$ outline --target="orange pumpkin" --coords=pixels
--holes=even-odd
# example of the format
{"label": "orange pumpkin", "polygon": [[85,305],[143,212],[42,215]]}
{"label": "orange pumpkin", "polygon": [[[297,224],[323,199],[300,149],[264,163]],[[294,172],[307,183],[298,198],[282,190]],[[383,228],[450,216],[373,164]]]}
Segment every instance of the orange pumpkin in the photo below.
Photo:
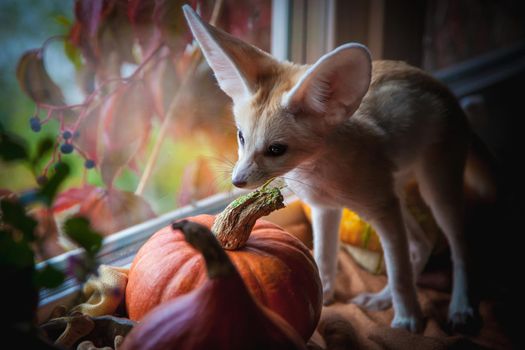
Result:
{"label": "orange pumpkin", "polygon": [[157,306],[128,334],[121,348],[123,350],[164,350],[168,349],[187,350],[207,350],[211,349],[238,350],[250,349],[297,350],[306,350],[305,342],[290,325],[275,313],[256,302],[246,287],[242,279],[218,241],[209,229],[193,222],[183,220],[174,224],[173,228],[183,235],[185,239],[204,259],[208,276],[203,285],[180,297]]}
{"label": "orange pumpkin", "polygon": [[[245,245],[237,250],[227,250],[227,254],[234,264],[253,296],[263,305],[275,312],[290,324],[306,341],[310,338],[318,322],[322,305],[322,288],[317,267],[308,249],[299,240],[276,225],[263,220],[257,220]],[[190,246],[179,231],[167,227],[157,232],[141,247],[131,266],[126,294],[126,303],[129,317],[134,320],[140,320],[153,308],[163,302],[174,299],[199,287],[206,281],[207,272],[201,255]],[[214,224],[215,216],[202,215],[186,219],[210,228]]]}

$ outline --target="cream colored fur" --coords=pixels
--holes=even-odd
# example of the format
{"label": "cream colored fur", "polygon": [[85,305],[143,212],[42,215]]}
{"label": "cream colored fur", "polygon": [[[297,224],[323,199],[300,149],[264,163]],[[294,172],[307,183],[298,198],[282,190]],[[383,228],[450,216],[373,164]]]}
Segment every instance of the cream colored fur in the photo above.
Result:
{"label": "cream colored fur", "polygon": [[[391,326],[420,332],[423,327],[423,317],[416,295],[414,275],[420,273],[428,259],[433,243],[427,241],[418,224],[408,212],[401,190],[408,179],[415,177],[425,200],[450,243],[454,265],[454,284],[448,317],[454,325],[460,327],[473,320],[477,313],[469,297],[466,250],[463,235],[463,201],[462,192],[463,174],[470,133],[465,117],[454,98],[446,88],[422,71],[401,62],[381,61],[372,63],[367,48],[358,44],[345,44],[322,57],[313,66],[302,66],[276,60],[266,53],[231,36],[203,22],[187,5],[184,11],[191,29],[222,88],[233,99],[235,122],[240,132],[238,160],[232,175],[233,184],[253,189],[273,177],[283,177],[290,188],[312,207],[315,257],[323,283],[325,304],[332,302],[337,268],[338,228],[342,207],[349,207],[370,222],[379,233],[384,250],[389,281],[388,288],[377,294],[364,294],[351,301],[371,309],[381,309],[393,304],[395,315]],[[286,145],[287,149],[281,156],[270,156],[268,149],[273,145]]]}

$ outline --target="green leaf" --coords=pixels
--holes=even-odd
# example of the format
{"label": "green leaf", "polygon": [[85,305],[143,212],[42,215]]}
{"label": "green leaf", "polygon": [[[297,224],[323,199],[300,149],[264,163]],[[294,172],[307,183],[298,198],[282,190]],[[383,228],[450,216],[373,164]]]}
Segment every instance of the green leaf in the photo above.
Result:
{"label": "green leaf", "polygon": [[70,169],[68,165],[64,163],[59,163],[55,168],[55,173],[51,177],[43,186],[39,191],[38,195],[41,201],[48,206],[51,206],[55,197],[59,187],[69,174],[70,173]]}
{"label": "green leaf", "polygon": [[6,162],[10,162],[20,160],[24,160],[28,159],[28,154],[25,142],[21,139],[13,135],[7,133],[3,130],[0,130],[0,158]]}
{"label": "green leaf", "polygon": [[0,266],[13,266],[19,268],[23,268],[34,265],[34,253],[29,245],[26,240],[15,241],[11,233],[0,229]]}
{"label": "green leaf", "polygon": [[59,286],[64,282],[65,278],[65,274],[51,265],[46,264],[44,268],[36,271],[35,284],[37,288],[55,288]]}
{"label": "green leaf", "polygon": [[2,221],[11,226],[21,231],[24,235],[24,239],[28,241],[32,241],[35,239],[34,232],[37,226],[37,221],[31,217],[27,215],[24,207],[19,202],[10,200],[2,199],[0,202],[0,206],[2,214]]}
{"label": "green leaf", "polygon": [[36,152],[32,160],[32,164],[35,165],[53,149],[54,143],[52,139],[50,138],[44,138],[39,141]]}
{"label": "green leaf", "polygon": [[101,234],[97,232],[92,228],[88,219],[84,217],[74,217],[67,220],[64,224],[64,230],[67,236],[70,238],[80,246],[85,249],[87,253],[94,256],[100,249],[102,245],[103,238]]}

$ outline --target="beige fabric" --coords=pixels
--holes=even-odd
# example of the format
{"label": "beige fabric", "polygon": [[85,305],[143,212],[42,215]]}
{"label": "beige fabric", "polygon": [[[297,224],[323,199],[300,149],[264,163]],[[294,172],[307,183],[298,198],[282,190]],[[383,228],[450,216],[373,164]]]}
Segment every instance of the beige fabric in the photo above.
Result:
{"label": "beige fabric", "polygon": [[315,334],[310,341],[309,346],[314,349],[415,349],[420,350],[458,348],[456,349],[487,347],[493,349],[510,349],[512,346],[495,320],[492,303],[483,300],[479,309],[483,319],[483,326],[479,334],[471,337],[447,334],[446,329],[448,304],[450,297],[449,292],[441,292],[431,289],[418,287],[418,295],[424,314],[427,318],[426,327],[423,334],[418,335],[402,330],[389,328],[393,315],[392,308],[384,311],[370,312],[361,309],[355,305],[343,302],[362,292],[380,291],[386,283],[386,277],[381,275],[374,275],[362,269],[345,250],[341,250],[338,259],[338,275],[336,285],[336,303],[323,309],[320,323]]}

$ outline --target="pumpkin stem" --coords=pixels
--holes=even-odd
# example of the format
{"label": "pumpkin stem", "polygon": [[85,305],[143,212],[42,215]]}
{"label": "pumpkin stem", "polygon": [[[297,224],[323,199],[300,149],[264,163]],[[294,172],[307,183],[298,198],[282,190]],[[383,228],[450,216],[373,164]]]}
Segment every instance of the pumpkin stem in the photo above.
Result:
{"label": "pumpkin stem", "polygon": [[212,228],[218,240],[224,249],[233,250],[242,248],[246,243],[257,220],[261,217],[267,215],[276,210],[284,207],[282,195],[278,187],[269,188],[266,183],[263,187],[245,195],[240,197],[234,201],[221,213],[216,218]]}
{"label": "pumpkin stem", "polygon": [[204,226],[187,220],[183,220],[171,224],[172,229],[182,231],[186,241],[202,254],[205,260],[208,276],[210,279],[219,278],[230,276],[237,272],[233,264],[211,231]]}

